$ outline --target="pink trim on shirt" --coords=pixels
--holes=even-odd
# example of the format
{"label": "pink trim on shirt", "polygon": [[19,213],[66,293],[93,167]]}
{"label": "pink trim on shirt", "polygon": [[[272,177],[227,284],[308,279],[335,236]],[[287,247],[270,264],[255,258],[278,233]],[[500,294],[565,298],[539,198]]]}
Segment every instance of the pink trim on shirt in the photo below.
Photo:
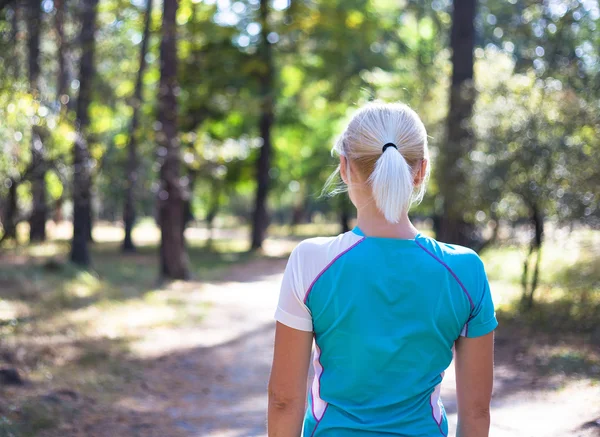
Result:
{"label": "pink trim on shirt", "polygon": [[318,279],[340,258],[345,254],[355,247],[360,243],[365,240],[365,236],[347,248],[339,254],[324,268],[321,271],[315,278],[310,285],[307,291],[303,300],[305,305],[309,296],[309,295]]}
{"label": "pink trim on shirt", "polygon": [[[312,414],[316,422],[315,426],[310,436],[313,437],[327,410],[329,406],[329,403],[325,402],[321,397],[320,393],[321,389],[321,378],[324,371],[324,367],[320,361],[321,355],[321,351],[317,343],[315,334],[315,342],[317,358],[317,361],[321,369],[318,375],[316,373],[316,365],[315,368],[315,374],[313,384],[311,388],[311,402]],[[315,409],[315,383],[317,392],[316,395],[319,402],[325,404],[322,412],[318,418]]]}
{"label": "pink trim on shirt", "polygon": [[453,271],[447,264],[417,241],[415,240],[416,244],[427,253],[447,269],[450,274],[452,275],[468,298],[470,305],[471,311],[473,311],[475,307],[472,299],[466,288],[455,273]]}

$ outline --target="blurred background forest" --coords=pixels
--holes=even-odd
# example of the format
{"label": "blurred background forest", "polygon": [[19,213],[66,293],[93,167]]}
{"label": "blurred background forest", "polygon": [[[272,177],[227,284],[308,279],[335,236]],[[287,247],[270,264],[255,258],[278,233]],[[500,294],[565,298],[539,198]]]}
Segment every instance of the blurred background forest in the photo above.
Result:
{"label": "blurred background forest", "polygon": [[[140,357],[168,350],[141,351],[155,329],[170,329],[171,335],[185,336],[182,330],[201,325],[212,309],[195,291],[212,281],[225,281],[245,266],[275,262],[277,267],[301,237],[339,233],[352,228],[353,211],[345,196],[321,196],[321,189],[336,165],[329,148],[355,108],[373,99],[406,102],[420,114],[429,132],[433,171],[425,200],[411,214],[426,234],[477,249],[485,259],[501,318],[509,324],[498,342],[507,363],[528,363],[534,377],[557,390],[573,379],[597,386],[600,376],[600,11],[599,0],[236,0],[0,0],[0,394],[0,435],[76,434],[75,429],[87,429],[86,435],[155,435],[150,431],[103,431],[74,412],[92,397],[100,404],[126,385],[149,379]],[[589,406],[576,418],[592,429],[600,411]],[[183,435],[213,435],[196,429]]]}

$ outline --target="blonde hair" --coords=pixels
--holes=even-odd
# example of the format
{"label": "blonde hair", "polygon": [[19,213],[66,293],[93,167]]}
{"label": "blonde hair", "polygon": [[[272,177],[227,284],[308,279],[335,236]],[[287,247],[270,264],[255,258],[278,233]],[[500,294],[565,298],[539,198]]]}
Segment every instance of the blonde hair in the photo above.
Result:
{"label": "blonde hair", "polygon": [[[348,161],[348,173],[350,177],[350,161],[355,164],[355,168],[368,179],[376,205],[388,222],[397,223],[412,204],[419,203],[423,198],[429,173],[428,165],[425,176],[419,186],[414,186],[414,178],[423,160],[428,160],[427,134],[424,126],[418,115],[405,104],[397,103],[388,104],[379,102],[372,102],[358,110],[334,145],[332,152],[346,157]],[[334,179],[340,170],[339,168],[331,175],[328,185]],[[388,143],[393,143],[397,148],[392,147],[382,148]]]}

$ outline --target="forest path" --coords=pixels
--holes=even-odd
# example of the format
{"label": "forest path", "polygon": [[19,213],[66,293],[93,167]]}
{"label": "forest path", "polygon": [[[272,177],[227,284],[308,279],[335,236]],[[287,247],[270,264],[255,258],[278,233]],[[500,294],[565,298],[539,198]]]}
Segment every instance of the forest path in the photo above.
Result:
{"label": "forest path", "polygon": [[[144,392],[133,390],[116,405],[146,414],[148,424],[141,424],[138,432],[132,433],[130,427],[127,435],[151,436],[246,437],[265,436],[267,396],[266,390],[271,362],[274,333],[273,312],[277,301],[279,285],[286,261],[279,259],[260,259],[232,268],[225,280],[203,285],[197,292],[210,306],[207,317],[197,327],[168,335],[177,343],[188,346],[143,361]],[[519,354],[510,338],[505,337],[501,328],[497,336],[495,394],[492,407],[492,437],[559,437],[569,436],[588,437],[600,435],[596,426],[582,426],[600,416],[600,385],[585,380],[566,382],[529,374],[524,364],[513,359]],[[453,369],[448,369],[442,393],[450,423],[450,436],[454,436],[456,409]],[[112,435],[120,435],[115,428]]]}

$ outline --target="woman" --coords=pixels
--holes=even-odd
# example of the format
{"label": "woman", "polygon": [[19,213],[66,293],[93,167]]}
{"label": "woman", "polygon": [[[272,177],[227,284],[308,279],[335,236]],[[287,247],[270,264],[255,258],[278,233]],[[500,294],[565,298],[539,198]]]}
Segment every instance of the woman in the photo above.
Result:
{"label": "woman", "polygon": [[[357,226],[351,231],[335,237],[310,239],[303,242],[292,252],[284,275],[278,307],[275,316],[277,321],[273,367],[269,384],[268,432],[270,437],[358,437],[387,436],[428,437],[448,434],[447,418],[440,397],[440,384],[455,350],[458,411],[458,437],[486,437],[489,432],[489,411],[493,374],[493,332],[497,324],[484,267],[476,253],[464,247],[440,243],[419,233],[409,220],[408,211],[411,204],[422,199],[429,171],[426,130],[417,114],[405,105],[373,103],[358,111],[333,148],[340,158],[339,171],[357,211]],[[315,343],[314,366],[315,376],[308,395],[308,407],[305,412],[306,383],[313,338]]]}

